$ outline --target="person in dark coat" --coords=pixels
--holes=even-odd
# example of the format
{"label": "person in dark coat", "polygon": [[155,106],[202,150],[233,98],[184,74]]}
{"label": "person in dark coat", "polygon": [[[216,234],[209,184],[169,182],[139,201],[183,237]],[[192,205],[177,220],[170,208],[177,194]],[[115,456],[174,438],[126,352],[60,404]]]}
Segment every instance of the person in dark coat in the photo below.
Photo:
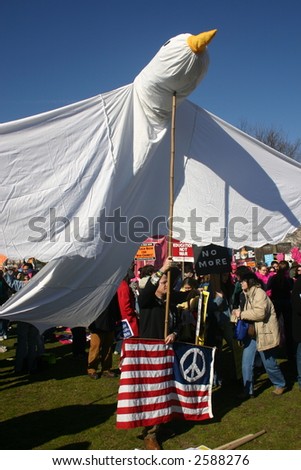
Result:
{"label": "person in dark coat", "polygon": [[[170,304],[170,311],[168,325],[168,334],[166,338],[164,337],[165,321],[165,307],[167,291],[167,271],[171,269],[171,277],[173,277],[172,270],[173,263],[171,258],[167,258],[161,269],[152,275],[148,280],[145,286],[141,291],[138,299],[140,311],[140,316],[139,335],[141,338],[164,339],[167,344],[174,342],[179,332],[177,304],[186,301],[189,292],[182,292],[171,289]],[[173,281],[171,281],[171,286],[173,285]]]}
{"label": "person in dark coat", "polygon": [[79,359],[86,359],[87,356],[86,351],[86,328],[84,327],[73,327],[72,329],[71,327],[72,339],[72,353],[74,358]]}
{"label": "person in dark coat", "polygon": [[[140,313],[139,337],[144,338],[164,340],[166,344],[171,344],[176,340],[179,333],[178,314],[176,305],[186,300],[189,292],[181,292],[171,289],[167,334],[165,338],[165,311],[166,299],[168,288],[168,284],[167,271],[171,270],[171,279],[173,266],[172,258],[168,257],[161,268],[155,273],[151,275],[143,289],[142,289],[138,298]],[[145,427],[143,431],[144,442],[146,450],[158,450],[162,448],[157,441],[158,434],[160,431],[160,424]],[[174,286],[173,281],[170,286]]]}
{"label": "person in dark coat", "polygon": [[[116,323],[121,319],[118,301],[117,294],[115,293],[108,306],[99,316],[96,320],[89,325],[89,329],[91,333],[88,360],[88,366],[87,370],[89,378],[96,379],[101,377],[113,378],[118,376],[112,370],[112,360]],[[101,367],[101,373],[98,372],[99,364]]]}
{"label": "person in dark coat", "polygon": [[300,392],[301,390],[301,277],[298,277],[294,285],[292,292],[292,330],[293,338],[297,345],[296,352],[297,378]]}
{"label": "person in dark coat", "polygon": [[288,360],[294,362],[296,350],[292,336],[292,315],[291,294],[294,283],[293,279],[289,275],[289,263],[284,260],[279,262],[279,269],[276,275],[272,276],[269,281],[267,289],[271,291],[270,297],[274,305],[281,330],[284,334],[285,338],[285,349]]}

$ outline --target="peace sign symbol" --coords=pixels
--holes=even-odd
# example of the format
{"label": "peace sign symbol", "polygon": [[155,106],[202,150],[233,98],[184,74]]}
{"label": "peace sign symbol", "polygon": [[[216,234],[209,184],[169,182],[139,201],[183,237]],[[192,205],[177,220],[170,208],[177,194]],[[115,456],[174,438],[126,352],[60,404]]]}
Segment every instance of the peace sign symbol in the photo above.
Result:
{"label": "peace sign symbol", "polygon": [[[195,348],[190,348],[192,349],[187,350],[182,357],[180,361],[180,364],[182,375],[187,382],[195,382],[203,376],[206,368],[205,361],[204,353],[199,349]],[[191,355],[194,355],[189,361],[189,366],[184,370],[184,365],[186,358]],[[202,368],[201,371],[198,365],[197,361],[199,361],[199,364],[202,364]]]}

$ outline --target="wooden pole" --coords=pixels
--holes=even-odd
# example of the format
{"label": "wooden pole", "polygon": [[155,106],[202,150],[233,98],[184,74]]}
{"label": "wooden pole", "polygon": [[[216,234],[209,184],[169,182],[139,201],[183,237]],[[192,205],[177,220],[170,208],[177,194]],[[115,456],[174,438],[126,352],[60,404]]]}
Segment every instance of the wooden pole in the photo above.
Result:
{"label": "wooden pole", "polygon": [[214,450],[228,450],[235,449],[240,446],[260,436],[266,432],[265,429],[254,434],[250,434],[243,437],[227,443],[218,447],[214,448]]}
{"label": "wooden pole", "polygon": [[[172,245],[173,223],[174,194],[174,172],[175,150],[175,129],[176,107],[176,92],[174,92],[172,100],[172,106],[171,129],[171,146],[170,163],[169,186],[169,218],[168,241],[168,257],[172,257]],[[168,283],[166,303],[165,308],[165,316],[164,335],[165,339],[168,335],[169,311],[170,307],[171,275],[170,270],[167,274],[167,279]]]}
{"label": "wooden pole", "polygon": [[202,292],[200,292],[198,304],[197,313],[196,334],[195,332],[195,345],[199,345],[199,338],[202,326],[202,313],[203,299]]}

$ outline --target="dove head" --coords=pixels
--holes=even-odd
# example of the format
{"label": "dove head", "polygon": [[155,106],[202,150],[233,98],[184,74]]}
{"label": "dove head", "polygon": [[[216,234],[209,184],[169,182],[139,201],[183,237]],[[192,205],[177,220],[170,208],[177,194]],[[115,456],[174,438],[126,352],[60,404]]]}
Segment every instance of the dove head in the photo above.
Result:
{"label": "dove head", "polygon": [[207,71],[209,63],[209,57],[207,51],[207,46],[215,34],[217,30],[212,30],[196,35],[187,34],[182,34],[168,40],[161,48],[151,61],[140,73],[134,80],[134,87],[137,94],[146,114],[153,123],[157,124],[161,123],[170,117],[172,105],[172,95],[176,93],[178,103],[187,97],[196,87],[205,75]]}

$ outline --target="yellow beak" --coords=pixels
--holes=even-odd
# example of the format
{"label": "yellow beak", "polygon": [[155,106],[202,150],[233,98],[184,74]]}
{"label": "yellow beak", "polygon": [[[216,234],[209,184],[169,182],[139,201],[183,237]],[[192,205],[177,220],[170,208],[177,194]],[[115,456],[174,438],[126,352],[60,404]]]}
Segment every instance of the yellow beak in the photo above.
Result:
{"label": "yellow beak", "polygon": [[193,52],[197,54],[201,53],[206,47],[210,42],[212,38],[213,38],[217,31],[217,29],[216,29],[205,32],[204,32],[197,35],[192,35],[187,38],[187,42]]}

